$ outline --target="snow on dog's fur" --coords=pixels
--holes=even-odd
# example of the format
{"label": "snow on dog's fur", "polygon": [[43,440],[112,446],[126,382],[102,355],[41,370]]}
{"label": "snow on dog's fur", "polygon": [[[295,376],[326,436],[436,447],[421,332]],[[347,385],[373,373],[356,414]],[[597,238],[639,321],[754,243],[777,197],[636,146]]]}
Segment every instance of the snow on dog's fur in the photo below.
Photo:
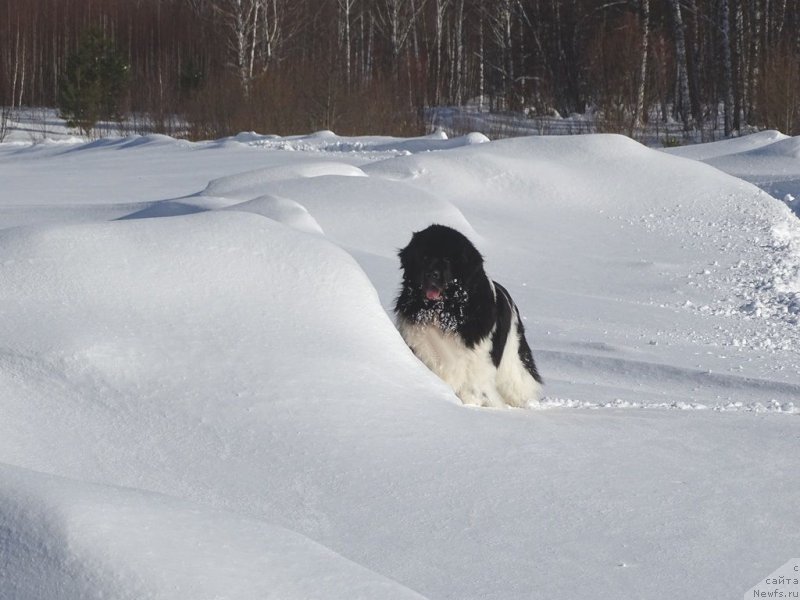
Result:
{"label": "snow on dog's fur", "polygon": [[403,338],[421,361],[452,387],[464,404],[495,407],[506,405],[521,407],[539,399],[542,380],[538,373],[517,308],[506,289],[489,279],[483,269],[483,258],[471,242],[458,231],[442,225],[432,225],[426,229],[415,233],[407,246],[399,252],[403,277],[402,288],[395,306],[398,328]]}

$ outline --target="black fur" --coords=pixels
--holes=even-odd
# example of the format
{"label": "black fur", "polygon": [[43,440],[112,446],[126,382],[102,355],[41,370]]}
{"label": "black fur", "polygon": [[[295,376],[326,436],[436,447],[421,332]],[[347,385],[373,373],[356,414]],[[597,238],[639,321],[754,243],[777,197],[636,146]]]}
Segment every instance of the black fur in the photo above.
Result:
{"label": "black fur", "polygon": [[[492,335],[491,359],[495,367],[499,366],[508,335],[519,335],[519,359],[536,382],[541,382],[530,348],[524,336],[524,329],[517,308],[506,289],[488,278],[483,267],[483,258],[473,244],[460,232],[442,225],[432,225],[426,229],[415,233],[408,245],[399,252],[403,276],[402,287],[395,306],[395,313],[412,322],[427,322],[439,324],[440,329],[458,334],[467,347],[472,348],[487,336]],[[517,331],[511,332],[512,311],[517,314]]]}
{"label": "black fur", "polygon": [[[527,370],[535,380],[541,384],[543,381],[539,373],[534,361],[531,350],[525,336],[525,331],[521,316],[518,309],[507,290],[497,282],[493,282],[496,288],[502,295],[509,310],[514,310],[517,317],[518,338],[519,342],[518,349],[518,354],[521,361]],[[499,360],[495,365],[499,364]]]}
{"label": "black fur", "polygon": [[493,282],[497,291],[497,297],[496,301],[497,311],[496,329],[492,337],[492,344],[491,355],[495,368],[499,366],[511,327],[511,312],[512,308],[505,289],[495,282]]}

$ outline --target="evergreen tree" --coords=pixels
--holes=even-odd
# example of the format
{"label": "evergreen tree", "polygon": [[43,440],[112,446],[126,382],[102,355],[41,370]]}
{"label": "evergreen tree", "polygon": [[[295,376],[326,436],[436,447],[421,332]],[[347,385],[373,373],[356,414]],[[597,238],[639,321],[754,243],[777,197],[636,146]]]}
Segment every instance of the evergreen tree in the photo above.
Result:
{"label": "evergreen tree", "polygon": [[95,28],[84,33],[75,52],[68,57],[65,72],[60,81],[59,106],[62,117],[66,118],[69,126],[78,128],[86,135],[100,119],[109,120],[117,118],[119,113],[119,102],[127,81],[129,67],[117,52],[112,41],[105,37],[103,33]]}

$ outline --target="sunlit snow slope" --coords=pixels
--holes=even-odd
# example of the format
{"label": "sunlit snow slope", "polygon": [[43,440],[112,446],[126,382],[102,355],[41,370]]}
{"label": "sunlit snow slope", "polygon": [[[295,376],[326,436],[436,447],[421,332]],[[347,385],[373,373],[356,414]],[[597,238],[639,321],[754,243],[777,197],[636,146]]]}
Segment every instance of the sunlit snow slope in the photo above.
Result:
{"label": "sunlit snow slope", "polygon": [[703,161],[716,167],[725,172],[741,178],[754,184],[788,205],[800,216],[800,137],[789,137],[772,129],[748,136],[701,145],[671,148],[665,151],[672,154]]}

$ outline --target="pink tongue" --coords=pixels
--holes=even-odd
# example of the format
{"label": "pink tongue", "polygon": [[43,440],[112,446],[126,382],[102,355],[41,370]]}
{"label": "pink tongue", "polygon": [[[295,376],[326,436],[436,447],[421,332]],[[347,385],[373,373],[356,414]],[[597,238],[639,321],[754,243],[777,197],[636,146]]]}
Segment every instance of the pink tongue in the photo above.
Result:
{"label": "pink tongue", "polygon": [[426,292],[426,298],[430,300],[438,300],[441,296],[441,292],[438,290],[432,289],[428,289]]}

